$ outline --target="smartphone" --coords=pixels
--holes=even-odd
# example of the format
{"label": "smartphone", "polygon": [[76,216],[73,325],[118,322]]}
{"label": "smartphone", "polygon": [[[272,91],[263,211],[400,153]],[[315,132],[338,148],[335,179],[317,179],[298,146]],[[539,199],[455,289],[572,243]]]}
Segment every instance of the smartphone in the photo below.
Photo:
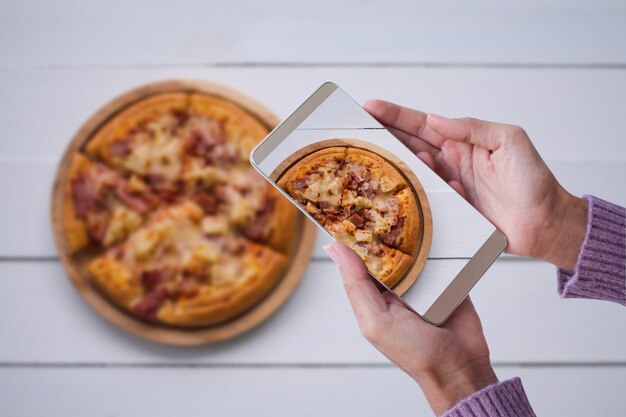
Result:
{"label": "smartphone", "polygon": [[[505,249],[507,242],[504,235],[345,92],[334,83],[328,82],[320,87],[282,123],[254,148],[250,156],[251,165],[322,230],[327,239],[340,241],[355,251],[366,263],[370,276],[380,291],[389,292],[411,310],[433,325],[442,325],[480,278]],[[457,269],[449,276],[438,276],[434,273],[422,274],[423,269],[429,267],[428,259],[453,259]]]}

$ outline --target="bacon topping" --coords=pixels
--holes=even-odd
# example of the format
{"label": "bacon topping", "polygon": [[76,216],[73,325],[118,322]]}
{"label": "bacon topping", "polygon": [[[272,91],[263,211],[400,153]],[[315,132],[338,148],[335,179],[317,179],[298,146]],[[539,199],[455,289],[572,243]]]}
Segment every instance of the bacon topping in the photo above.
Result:
{"label": "bacon topping", "polygon": [[102,195],[102,191],[92,179],[86,175],[81,175],[71,181],[71,188],[74,210],[77,217],[82,218],[86,217],[87,213],[90,211],[99,209],[103,207],[104,203]]}
{"label": "bacon topping", "polygon": [[132,149],[130,139],[125,137],[124,139],[118,140],[113,142],[108,145],[108,150],[111,155],[115,157],[121,157],[126,156],[130,154]]}
{"label": "bacon topping", "polygon": [[217,200],[222,203],[226,203],[230,200],[228,191],[227,191],[226,187],[222,186],[216,186],[213,191],[213,193]]}
{"label": "bacon topping", "polygon": [[181,281],[180,286],[180,293],[184,296],[191,297],[197,294],[197,293],[199,289],[198,285],[193,279],[189,278],[185,278]]}
{"label": "bacon topping", "polygon": [[114,190],[117,197],[130,208],[135,211],[141,214],[145,213],[149,209],[149,204],[138,194],[132,191],[129,186],[126,182],[121,182],[117,184]]}
{"label": "bacon topping", "polygon": [[369,247],[370,251],[376,256],[381,256],[384,254],[385,250],[385,246],[380,243],[371,243]]}
{"label": "bacon topping", "polygon": [[169,294],[166,288],[162,287],[159,287],[145,294],[143,298],[134,306],[134,312],[141,317],[149,319],[154,319],[158,310],[158,309],[162,302],[169,298]]}
{"label": "bacon topping", "polygon": [[141,272],[141,282],[143,287],[146,292],[149,292],[155,289],[161,282],[163,278],[163,273],[159,270],[150,270]]}
{"label": "bacon topping", "polygon": [[370,199],[374,196],[374,192],[373,191],[370,183],[366,181],[363,181],[359,186],[359,191],[365,196]]}
{"label": "bacon topping", "polygon": [[235,161],[238,156],[238,152],[236,148],[230,144],[226,143],[224,144],[220,144],[215,146],[211,154],[205,156],[205,161],[209,164],[216,164],[220,166],[227,166],[231,162]]}
{"label": "bacon topping", "polygon": [[383,241],[388,245],[393,246],[397,244],[397,239],[400,233],[404,223],[405,218],[404,217],[400,217],[395,225],[392,226],[390,232],[384,237]]}
{"label": "bacon topping", "polygon": [[362,227],[365,223],[365,219],[362,214],[357,212],[352,214],[348,217],[348,220],[352,222],[354,225],[358,227]]}
{"label": "bacon topping", "polygon": [[162,174],[154,172],[153,172],[146,174],[146,178],[148,182],[151,186],[157,186],[165,182],[165,178]]}
{"label": "bacon topping", "polygon": [[344,187],[347,189],[353,190],[357,190],[361,181],[360,182],[360,177],[358,176],[353,172],[348,172],[346,177],[344,181]]}
{"label": "bacon topping", "polygon": [[204,157],[218,144],[224,142],[224,137],[221,124],[213,119],[205,117],[196,117],[198,116],[189,118],[188,123],[191,128],[190,136],[185,145],[186,152],[192,155],[200,157]]}
{"label": "bacon topping", "polygon": [[267,198],[264,202],[263,207],[258,211],[255,219],[251,225],[246,228],[245,233],[246,236],[253,240],[260,240],[264,238],[266,233],[266,229],[267,223],[271,220],[276,202],[275,198]]}
{"label": "bacon topping", "polygon": [[294,180],[291,184],[291,186],[294,191],[299,191],[305,189],[307,186],[307,180],[304,178]]}
{"label": "bacon topping", "polygon": [[340,216],[338,214],[334,213],[326,213],[326,212],[324,213],[327,220],[333,222],[337,222],[341,220]]}
{"label": "bacon topping", "polygon": [[322,210],[326,210],[331,208],[331,207],[330,203],[326,200],[321,200],[319,201],[318,202],[319,208]]}
{"label": "bacon topping", "polygon": [[324,225],[326,219],[322,213],[316,212],[317,213],[312,213],[313,218],[319,222],[320,224]]}
{"label": "bacon topping", "polygon": [[197,191],[192,197],[194,201],[200,206],[205,213],[210,214],[214,214],[217,212],[217,208],[218,204],[217,199],[213,196],[203,191]]}
{"label": "bacon topping", "polygon": [[96,212],[92,212],[87,219],[88,225],[88,231],[90,236],[93,240],[97,242],[101,242],[104,238],[106,234],[110,220],[110,214],[105,211],[100,211]]}

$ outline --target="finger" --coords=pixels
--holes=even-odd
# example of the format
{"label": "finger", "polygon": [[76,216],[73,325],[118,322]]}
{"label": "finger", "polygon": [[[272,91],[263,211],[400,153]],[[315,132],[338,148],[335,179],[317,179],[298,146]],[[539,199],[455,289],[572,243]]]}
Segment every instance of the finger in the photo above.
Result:
{"label": "finger", "polygon": [[385,126],[391,133],[410,149],[413,153],[424,152],[428,152],[432,154],[435,154],[440,151],[438,148],[430,144],[424,140],[420,138],[408,133],[404,131],[391,126]]}
{"label": "finger", "polygon": [[402,320],[410,319],[415,331],[420,333],[433,326],[424,320],[421,316],[408,309],[402,302],[397,295],[390,292],[384,292],[382,295],[387,303],[388,314],[397,317],[403,317]]}
{"label": "finger", "polygon": [[482,330],[480,320],[473,304],[469,296],[469,294],[461,303],[448,319],[442,327],[456,330],[457,329],[467,329],[467,327],[471,325],[478,326],[478,328],[469,330]]}
{"label": "finger", "polygon": [[430,169],[434,171],[435,169],[435,160],[433,155],[427,152],[421,152],[417,154],[418,158],[427,165]]}
{"label": "finger", "polygon": [[464,198],[466,198],[465,190],[460,182],[455,180],[451,180],[453,181],[449,181],[448,183],[450,186],[452,188],[459,194]]}
{"label": "finger", "polygon": [[368,276],[368,272],[364,263],[358,255],[347,247],[338,242],[334,242],[324,247],[329,256],[339,267],[343,279],[344,287],[355,315],[359,324],[375,320],[383,313],[387,311],[387,303],[375,285]]}
{"label": "finger", "polygon": [[417,137],[423,140],[433,146],[439,148],[446,139],[438,133],[434,131],[428,126],[426,118],[426,113],[389,102],[381,100],[369,100],[364,104],[364,108],[383,125],[403,131],[410,135]]}
{"label": "finger", "polygon": [[448,139],[465,142],[490,150],[496,150],[500,145],[500,140],[501,136],[498,133],[498,124],[472,118],[450,119],[434,114],[428,114],[427,119],[427,125],[435,132]]}

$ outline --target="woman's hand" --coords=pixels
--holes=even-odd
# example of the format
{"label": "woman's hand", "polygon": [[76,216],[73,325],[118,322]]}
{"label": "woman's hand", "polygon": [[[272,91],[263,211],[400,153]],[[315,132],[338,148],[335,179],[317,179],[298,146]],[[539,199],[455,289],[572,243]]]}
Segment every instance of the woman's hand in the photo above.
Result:
{"label": "woman's hand", "polygon": [[507,236],[509,253],[546,260],[568,271],[573,271],[585,233],[587,220],[587,202],[568,193],[558,182],[535,149],[525,131],[517,126],[488,122],[471,118],[451,119],[425,113],[380,100],[372,100],[365,104],[366,110],[393,133]]}
{"label": "woman's hand", "polygon": [[435,414],[439,415],[451,408],[460,400],[487,386],[497,382],[497,378],[490,364],[489,351],[483,333],[480,320],[469,298],[464,301],[442,327],[436,327],[428,324],[393,298],[380,293],[369,277],[365,264],[353,251],[339,243],[335,242],[325,248],[328,254],[338,265],[342,273],[344,286],[363,336],[396,365],[414,379],[423,390]]}

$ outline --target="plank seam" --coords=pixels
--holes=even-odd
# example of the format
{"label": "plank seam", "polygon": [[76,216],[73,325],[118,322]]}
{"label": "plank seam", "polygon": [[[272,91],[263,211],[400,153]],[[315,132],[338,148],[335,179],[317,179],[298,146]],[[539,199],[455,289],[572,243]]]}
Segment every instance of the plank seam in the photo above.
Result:
{"label": "plank seam", "polygon": [[382,62],[287,62],[250,61],[252,62],[232,62],[162,63],[112,64],[67,64],[63,63],[24,65],[0,64],[0,70],[29,69],[66,69],[70,70],[77,69],[151,69],[174,68],[190,69],[199,68],[454,68],[499,69],[592,69],[622,70],[626,68],[626,62],[572,62],[568,63],[548,62],[439,62],[400,62],[396,61]]}
{"label": "plank seam", "polygon": [[[162,368],[213,368],[236,369],[358,369],[383,368],[394,368],[394,364],[388,363],[222,363],[190,363],[186,364],[174,363],[132,363],[82,362],[0,362],[0,368],[118,368],[122,369],[127,368],[157,369]],[[614,361],[568,362],[493,362],[492,366],[496,368],[626,368],[626,361]]]}

